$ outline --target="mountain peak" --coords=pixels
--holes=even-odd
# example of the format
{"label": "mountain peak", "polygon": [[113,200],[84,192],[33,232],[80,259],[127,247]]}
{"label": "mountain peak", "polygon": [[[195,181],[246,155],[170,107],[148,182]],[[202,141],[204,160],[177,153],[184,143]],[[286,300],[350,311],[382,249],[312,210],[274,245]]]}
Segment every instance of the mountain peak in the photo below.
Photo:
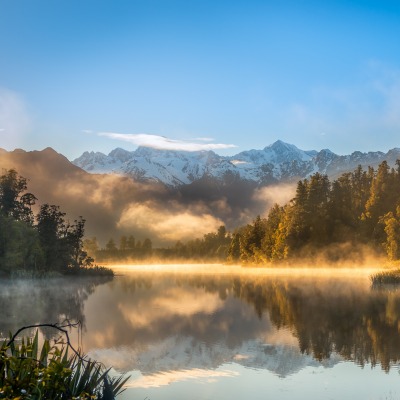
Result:
{"label": "mountain peak", "polygon": [[295,147],[294,145],[287,143],[279,139],[273,143],[266,147],[274,148],[289,147]]}
{"label": "mountain peak", "polygon": [[14,153],[26,153],[26,151],[20,148],[17,148],[12,151]]}
{"label": "mountain peak", "polygon": [[269,151],[267,150],[271,149],[277,152],[295,152],[301,151],[303,150],[298,149],[295,145],[284,142],[282,140],[278,140],[276,141],[270,145],[265,147],[264,150],[265,151]]}
{"label": "mountain peak", "polygon": [[125,162],[132,158],[132,152],[129,151],[121,148],[116,148],[110,152],[108,156],[113,158],[122,162]]}
{"label": "mountain peak", "polygon": [[299,149],[295,145],[284,142],[282,140],[278,140],[270,145],[264,148],[264,152],[269,155],[270,160],[275,163],[279,163],[295,161],[310,161],[313,157],[310,153]]}

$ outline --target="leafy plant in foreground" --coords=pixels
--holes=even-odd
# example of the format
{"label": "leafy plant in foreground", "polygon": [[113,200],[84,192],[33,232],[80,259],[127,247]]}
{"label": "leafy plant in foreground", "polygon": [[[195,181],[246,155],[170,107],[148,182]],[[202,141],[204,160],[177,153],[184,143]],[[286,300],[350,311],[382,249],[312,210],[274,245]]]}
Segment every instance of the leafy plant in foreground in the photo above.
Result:
{"label": "leafy plant in foreground", "polygon": [[[67,334],[67,341],[60,339],[52,344],[46,339],[40,349],[39,345],[38,330],[33,338],[23,338],[20,344],[15,343],[16,334],[8,342],[4,342],[0,348],[0,399],[98,399],[106,400],[113,399],[124,390],[123,386],[129,378],[124,376],[114,377],[109,377],[109,369],[105,369],[102,364],[84,357],[72,347]],[[53,327],[65,333],[65,326],[51,325],[40,325]],[[71,350],[73,355],[68,355]]]}

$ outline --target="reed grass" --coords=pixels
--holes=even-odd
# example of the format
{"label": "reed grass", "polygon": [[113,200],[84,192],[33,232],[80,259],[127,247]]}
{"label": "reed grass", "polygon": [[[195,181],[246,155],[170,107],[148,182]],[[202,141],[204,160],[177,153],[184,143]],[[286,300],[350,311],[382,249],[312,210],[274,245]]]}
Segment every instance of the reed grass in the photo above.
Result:
{"label": "reed grass", "polygon": [[371,275],[370,279],[373,285],[377,285],[396,284],[400,284],[400,268],[396,268],[388,271],[384,271]]}

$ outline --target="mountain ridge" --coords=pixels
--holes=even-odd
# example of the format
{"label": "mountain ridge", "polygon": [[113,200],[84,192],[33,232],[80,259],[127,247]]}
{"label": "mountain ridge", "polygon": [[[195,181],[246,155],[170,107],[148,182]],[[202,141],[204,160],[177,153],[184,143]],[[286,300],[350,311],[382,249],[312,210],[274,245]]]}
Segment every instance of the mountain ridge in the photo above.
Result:
{"label": "mountain ridge", "polygon": [[[387,152],[354,153],[348,156],[338,156],[326,149],[314,154],[312,150],[305,153],[311,160],[281,163],[276,165],[264,163],[260,172],[255,165],[245,164],[250,173],[260,173],[262,179],[256,180],[242,179],[239,173],[232,171],[232,159],[242,168],[245,157],[256,156],[260,149],[235,158],[223,157],[209,151],[190,154],[192,163],[187,159],[188,153],[178,152],[159,152],[146,148],[140,148],[141,159],[136,160],[136,165],[144,160],[157,172],[166,174],[170,180],[176,179],[176,186],[167,186],[150,175],[151,170],[145,171],[136,180],[127,174],[135,164],[130,151],[114,148],[112,155],[116,161],[126,169],[127,173],[105,173],[110,167],[108,155],[92,152],[102,161],[104,173],[90,173],[73,164],[64,156],[51,148],[38,151],[25,151],[20,149],[15,151],[0,150],[0,169],[16,169],[19,174],[27,179],[29,190],[39,199],[36,207],[46,202],[59,205],[71,221],[82,214],[87,220],[86,235],[97,237],[101,243],[106,243],[109,238],[124,235],[132,235],[141,240],[150,236],[155,244],[169,245],[178,239],[184,241],[191,237],[199,237],[216,229],[223,223],[229,231],[248,223],[257,215],[265,215],[275,203],[284,204],[294,196],[297,180],[294,176],[307,176],[315,171],[326,171],[337,177],[347,168],[353,171],[361,161],[364,166],[374,166],[386,159],[392,166],[400,155],[400,149],[393,149]],[[219,177],[211,175],[213,168],[220,173]],[[281,180],[273,175],[277,170],[280,174]],[[189,234],[186,224],[192,227]],[[279,184],[286,181],[290,184]]]}
{"label": "mountain ridge", "polygon": [[126,176],[141,182],[154,182],[161,183],[169,187],[177,187],[193,183],[205,177],[210,177],[221,183],[233,176],[239,179],[252,182],[260,186],[265,186],[282,182],[295,182],[317,172],[333,177],[355,169],[358,165],[375,167],[385,159],[390,165],[394,165],[396,160],[400,158],[400,148],[393,148],[386,153],[378,151],[364,153],[356,151],[348,155],[338,155],[327,149],[317,150],[301,150],[294,145],[278,140],[260,150],[253,149],[243,151],[233,156],[221,156],[210,150],[193,152],[155,149],[147,147],[139,147],[133,151],[117,148],[113,150],[107,155],[100,152],[87,151],[71,162],[89,173],[97,173],[116,174]]}

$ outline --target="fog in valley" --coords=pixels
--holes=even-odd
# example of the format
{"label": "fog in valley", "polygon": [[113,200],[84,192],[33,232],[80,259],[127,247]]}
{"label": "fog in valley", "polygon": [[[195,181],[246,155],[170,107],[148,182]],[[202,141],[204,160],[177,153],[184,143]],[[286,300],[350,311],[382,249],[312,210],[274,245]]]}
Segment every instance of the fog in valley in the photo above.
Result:
{"label": "fog in valley", "polygon": [[266,215],[270,207],[275,203],[283,204],[292,198],[295,192],[295,184],[291,185],[285,184],[261,188],[257,188],[254,184],[241,181],[229,180],[221,186],[212,180],[205,179],[179,188],[171,189],[157,183],[140,183],[129,178],[115,175],[100,175],[87,173],[72,164],[63,156],[50,149],[30,152],[18,151],[0,154],[0,168],[7,169],[14,168],[22,176],[28,179],[28,190],[38,198],[38,204],[48,203],[59,205],[62,211],[66,212],[69,219],[73,220],[82,215],[86,220],[86,236],[90,237],[94,236],[103,244],[112,237],[118,238],[122,235],[132,235],[140,239],[150,237],[155,245],[165,245],[172,244],[178,240],[184,241],[190,239],[199,238],[223,225],[232,230],[241,225],[248,223],[258,214]]}

